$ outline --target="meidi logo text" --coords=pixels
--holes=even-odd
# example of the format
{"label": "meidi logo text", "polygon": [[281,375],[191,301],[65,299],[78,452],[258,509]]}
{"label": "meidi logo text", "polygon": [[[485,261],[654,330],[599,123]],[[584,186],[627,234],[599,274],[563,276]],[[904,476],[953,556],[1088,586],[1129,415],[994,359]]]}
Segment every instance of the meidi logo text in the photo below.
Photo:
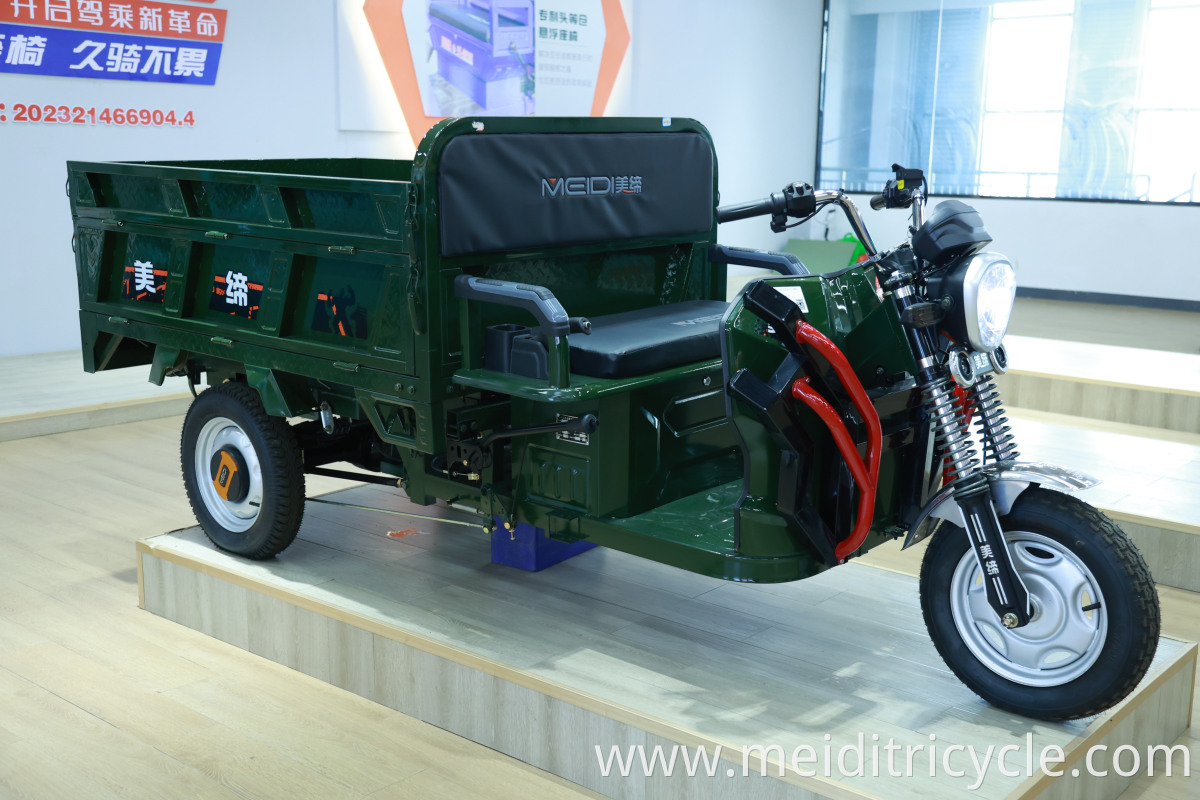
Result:
{"label": "meidi logo text", "polygon": [[582,176],[547,178],[541,180],[541,197],[567,197],[607,195],[640,194],[642,190],[642,176]]}

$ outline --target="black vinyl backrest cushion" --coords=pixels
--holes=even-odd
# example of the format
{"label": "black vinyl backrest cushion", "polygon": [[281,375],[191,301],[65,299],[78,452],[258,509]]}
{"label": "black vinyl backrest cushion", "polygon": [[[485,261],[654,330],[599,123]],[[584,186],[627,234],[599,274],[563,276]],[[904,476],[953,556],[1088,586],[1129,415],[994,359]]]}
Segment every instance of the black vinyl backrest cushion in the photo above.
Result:
{"label": "black vinyl backrest cushion", "polygon": [[712,229],[714,216],[714,156],[708,140],[696,132],[670,133],[523,134],[470,134],[458,136],[447,144],[440,157],[438,179],[441,250],[443,257],[561,247],[624,240],[706,235]]}

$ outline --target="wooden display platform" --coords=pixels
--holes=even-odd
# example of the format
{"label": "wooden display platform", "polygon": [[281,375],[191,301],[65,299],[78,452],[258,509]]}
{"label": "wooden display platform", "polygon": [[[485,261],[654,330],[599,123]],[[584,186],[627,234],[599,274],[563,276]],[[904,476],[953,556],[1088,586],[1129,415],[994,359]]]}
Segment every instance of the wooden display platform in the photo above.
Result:
{"label": "wooden display platform", "polygon": [[6,388],[0,396],[0,442],[178,415],[185,413],[192,398],[183,380],[169,380],[159,387],[147,381],[147,367],[107,371],[91,375],[84,372],[81,352],[77,350],[22,356],[0,357],[0,384]]}
{"label": "wooden display platform", "polygon": [[1102,480],[1100,485],[1083,493],[1082,497],[1117,522],[1137,545],[1158,583],[1200,593],[1200,435],[1123,424],[1013,407],[1010,421],[1024,458],[1058,464],[1081,470]]}
{"label": "wooden display platform", "polygon": [[1012,369],[997,380],[1008,406],[1200,435],[1200,355],[1139,348],[1009,335],[1004,341]]}
{"label": "wooden display platform", "polygon": [[[1112,773],[1109,756],[1120,745],[1146,746],[1172,743],[1189,724],[1197,645],[1163,638],[1150,674],[1131,698],[1103,716],[1067,724],[1038,723],[988,707],[950,674],[925,635],[914,578],[854,563],[803,582],[775,585],[729,584],[599,548],[537,574],[489,564],[488,538],[466,528],[309,503],[300,540],[273,562],[251,562],[218,552],[195,527],[138,542],[140,604],[147,610],[478,742],[614,798],[961,798],[977,779],[968,754],[956,751],[948,766],[966,776],[946,775],[942,754],[952,745],[973,745],[981,758],[989,747],[1019,746],[1005,754],[1006,777],[993,761],[975,795],[984,798],[1115,798],[1132,780]],[[629,777],[603,777],[596,754],[637,745],[660,746],[669,758],[673,747],[723,749],[713,777],[687,777],[680,751],[672,776],[645,777],[639,762]],[[385,488],[365,486],[341,492],[328,499],[426,513]],[[890,777],[883,747],[890,741],[915,751],[913,777]],[[802,745],[813,747],[818,776],[775,775]],[[864,738],[865,775],[839,775],[837,753]],[[760,777],[755,756],[749,777],[742,776],[742,747],[778,745],[768,759],[770,777]],[[1043,747],[1061,747],[1063,778],[1049,778],[1036,768]],[[1094,778],[1085,771],[1087,750],[1098,743],[1109,747],[1091,760],[1110,777]],[[937,744],[936,778],[929,778],[929,745]],[[879,776],[872,776],[871,744],[879,755]],[[1026,775],[1028,743],[1032,742],[1033,774]],[[831,778],[821,775],[829,745]],[[856,756],[850,751],[845,765],[855,773]],[[894,768],[905,771],[903,748]]]}

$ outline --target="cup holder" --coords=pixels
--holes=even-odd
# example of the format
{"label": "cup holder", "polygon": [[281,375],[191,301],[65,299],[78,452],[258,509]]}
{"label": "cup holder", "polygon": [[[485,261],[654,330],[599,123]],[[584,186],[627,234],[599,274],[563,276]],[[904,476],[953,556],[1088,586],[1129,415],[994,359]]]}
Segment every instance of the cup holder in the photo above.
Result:
{"label": "cup holder", "polygon": [[511,373],[511,363],[512,343],[516,338],[532,335],[532,330],[529,326],[509,323],[488,326],[485,330],[483,365],[485,369],[506,373]]}

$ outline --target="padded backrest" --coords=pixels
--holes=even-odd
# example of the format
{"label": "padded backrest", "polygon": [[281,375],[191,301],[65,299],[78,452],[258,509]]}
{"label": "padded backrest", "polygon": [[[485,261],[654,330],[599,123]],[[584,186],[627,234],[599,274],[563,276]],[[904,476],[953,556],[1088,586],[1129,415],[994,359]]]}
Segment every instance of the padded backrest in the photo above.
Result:
{"label": "padded backrest", "polygon": [[697,132],[682,131],[655,133],[501,133],[457,136],[446,145],[438,166],[438,183],[441,254],[446,257],[541,250],[600,243],[706,238],[713,227],[715,158],[708,140]]}

